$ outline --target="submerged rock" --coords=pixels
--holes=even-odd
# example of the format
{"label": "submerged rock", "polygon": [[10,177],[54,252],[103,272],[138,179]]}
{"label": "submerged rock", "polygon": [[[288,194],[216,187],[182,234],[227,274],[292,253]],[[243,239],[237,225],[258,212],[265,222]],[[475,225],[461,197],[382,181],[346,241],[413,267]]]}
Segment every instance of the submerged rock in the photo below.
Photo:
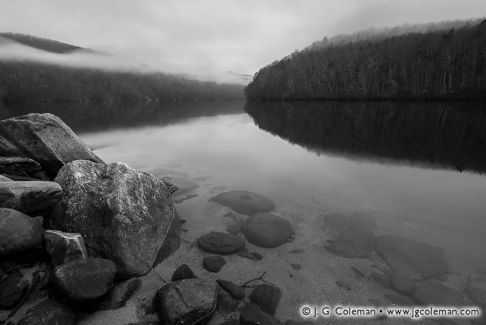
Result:
{"label": "submerged rock", "polygon": [[240,316],[240,325],[283,325],[279,320],[265,312],[259,307],[252,303],[248,303],[242,308]]}
{"label": "submerged rock", "polygon": [[208,256],[203,259],[203,266],[207,271],[215,273],[218,273],[221,269],[226,263],[225,259],[223,257],[219,256]]}
{"label": "submerged rock", "polygon": [[40,181],[5,181],[0,183],[0,206],[17,210],[30,215],[44,215],[49,214],[52,209],[60,200],[63,194],[61,187],[56,182]]}
{"label": "submerged rock", "polygon": [[24,278],[20,272],[15,270],[8,275],[6,279],[0,282],[0,309],[9,309],[15,307],[19,303],[26,293],[28,289],[29,285],[28,281]]}
{"label": "submerged rock", "polygon": [[187,264],[182,264],[176,269],[172,275],[171,280],[172,281],[177,281],[185,279],[193,279],[197,278],[197,277]]}
{"label": "submerged rock", "polygon": [[458,291],[443,284],[436,280],[427,280],[419,285],[414,295],[414,299],[420,304],[424,305],[445,306],[453,306],[458,307],[462,305],[464,301],[462,293]]}
{"label": "submerged rock", "polygon": [[249,296],[249,300],[253,303],[261,308],[265,312],[271,315],[275,315],[276,310],[280,301],[282,295],[281,291],[278,287],[271,285],[267,284],[263,284],[258,286],[253,290]]}
{"label": "submerged rock", "polygon": [[87,249],[90,256],[108,258],[116,263],[122,276],[142,275],[150,271],[167,236],[175,215],[174,207],[164,182],[149,173],[136,171],[121,163],[115,163],[106,165],[83,160],[79,160],[67,164],[60,170],[55,180],[62,186],[65,194],[54,215],[53,221],[55,226],[63,231],[80,233],[84,238]]}
{"label": "submerged rock", "polygon": [[197,240],[197,244],[200,249],[206,252],[217,254],[221,254],[225,255],[234,253],[242,249],[245,245],[245,241],[241,238],[237,236],[225,233],[213,231],[198,238]]}
{"label": "submerged rock", "polygon": [[60,118],[52,114],[47,113],[45,114],[31,114],[7,119],[0,121],[0,156],[13,156],[30,158],[38,162],[47,171],[54,177],[61,167],[67,163],[76,160],[90,160],[96,162],[102,162],[100,158],[93,153]]}
{"label": "submerged rock", "polygon": [[113,309],[117,309],[123,307],[126,303],[132,296],[141,286],[142,282],[139,278],[133,278],[135,279],[130,279],[120,283],[115,286],[111,288],[107,295],[106,299],[101,304],[101,310]]}
{"label": "submerged rock", "polygon": [[231,296],[228,292],[221,290],[220,290],[218,294],[217,305],[217,309],[221,314],[225,315],[230,314],[235,312],[238,305],[238,301]]}
{"label": "submerged rock", "polygon": [[52,230],[47,230],[44,235],[44,241],[46,249],[50,256],[52,264],[55,266],[67,263],[71,261],[88,258],[88,255],[85,246],[83,237],[78,233],[68,233]]}
{"label": "submerged rock", "polygon": [[382,236],[376,237],[376,249],[379,253],[389,265],[394,273],[407,274],[411,277],[426,278],[438,277],[447,273],[447,265],[444,257],[443,250],[437,247],[424,243],[417,242],[407,238],[399,236],[389,235],[391,236]]}
{"label": "submerged rock", "polygon": [[42,170],[42,168],[40,164],[34,160],[29,158],[21,157],[0,157],[0,174],[6,174],[22,176],[31,176]]}
{"label": "submerged rock", "polygon": [[0,257],[20,253],[31,249],[42,244],[42,238],[44,230],[38,221],[18,211],[12,209],[0,208]]}
{"label": "submerged rock", "polygon": [[53,272],[52,281],[53,286],[60,295],[78,303],[85,303],[101,297],[107,293],[111,287],[114,281],[117,269],[115,263],[109,260],[98,258],[88,258],[90,259],[74,261],[56,267]]}
{"label": "submerged rock", "polygon": [[365,258],[369,257],[374,249],[374,231],[376,227],[376,224],[372,215],[364,212],[358,212],[347,216],[333,215],[326,218],[326,227],[334,228],[333,231],[339,231],[339,235],[334,239],[329,241],[330,245],[325,248],[331,252],[342,257],[353,258]]}
{"label": "submerged rock", "polygon": [[261,195],[246,191],[230,191],[221,193],[211,198],[211,201],[213,201],[224,206],[226,206],[239,213],[248,215],[252,215],[259,212],[268,212],[273,211],[275,207],[273,202],[269,199]]}
{"label": "submerged rock", "polygon": [[65,305],[55,300],[47,299],[30,308],[27,312],[25,316],[19,321],[18,325],[76,325],[76,320],[75,313],[71,309]]}
{"label": "submerged rock", "polygon": [[218,291],[218,287],[215,282],[199,279],[186,279],[168,284],[161,288],[157,293],[154,302],[154,306],[158,314],[161,321],[170,325],[181,324],[197,324],[198,322],[208,318],[212,315],[216,307]]}
{"label": "submerged rock", "polygon": [[290,222],[278,216],[267,213],[257,213],[247,219],[242,227],[242,231],[246,239],[251,243],[255,245],[267,248],[272,248],[277,247],[285,243],[290,241],[294,233],[291,226]]}

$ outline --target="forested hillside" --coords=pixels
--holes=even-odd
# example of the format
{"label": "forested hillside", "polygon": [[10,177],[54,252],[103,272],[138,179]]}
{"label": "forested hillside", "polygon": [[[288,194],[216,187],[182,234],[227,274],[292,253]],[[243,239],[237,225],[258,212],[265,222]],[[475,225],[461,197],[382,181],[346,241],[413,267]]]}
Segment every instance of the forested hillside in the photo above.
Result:
{"label": "forested hillside", "polygon": [[73,102],[82,103],[101,102],[105,103],[128,102],[148,102],[187,99],[230,99],[243,97],[243,86],[210,82],[202,82],[178,76],[156,73],[142,73],[107,71],[99,69],[73,68],[32,62],[12,61],[0,61],[0,100],[7,102]]}
{"label": "forested hillside", "polygon": [[29,35],[16,33],[0,33],[0,43],[2,42],[2,38],[9,41],[13,41],[20,44],[31,47],[41,50],[54,53],[71,53],[75,51],[83,51],[94,52],[94,51],[84,48],[61,42],[53,40],[42,38],[37,37]]}
{"label": "forested hillside", "polygon": [[[486,20],[467,23],[455,24],[460,27],[446,29],[434,28],[423,31],[417,29],[401,34],[390,30],[385,33],[377,33],[367,38],[360,35],[321,41],[261,69],[244,91],[249,99],[328,99],[351,98],[357,99],[378,98],[486,98]],[[450,27],[452,24],[444,24],[439,26]]]}

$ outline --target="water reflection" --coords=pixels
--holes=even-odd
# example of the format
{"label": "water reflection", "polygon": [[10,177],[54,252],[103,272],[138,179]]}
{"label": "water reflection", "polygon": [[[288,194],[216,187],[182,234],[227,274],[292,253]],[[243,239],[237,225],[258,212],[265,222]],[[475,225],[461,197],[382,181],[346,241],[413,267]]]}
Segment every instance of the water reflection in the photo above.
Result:
{"label": "water reflection", "polygon": [[446,168],[453,168],[460,171],[467,170],[485,173],[486,169],[486,111],[481,103],[471,102],[333,102],[300,102],[248,102],[245,108],[259,127],[289,141],[300,145],[319,153],[323,152],[382,161],[388,160]]}
{"label": "water reflection", "polygon": [[184,122],[191,118],[205,116],[214,116],[222,114],[239,113],[243,111],[244,102],[240,100],[209,100],[207,101],[173,101],[162,103],[138,103],[105,105],[101,104],[93,105],[74,103],[45,103],[29,104],[13,103],[3,106],[0,102],[0,119],[32,113],[51,113],[61,117],[75,132],[88,132],[108,129],[156,125],[160,126]]}

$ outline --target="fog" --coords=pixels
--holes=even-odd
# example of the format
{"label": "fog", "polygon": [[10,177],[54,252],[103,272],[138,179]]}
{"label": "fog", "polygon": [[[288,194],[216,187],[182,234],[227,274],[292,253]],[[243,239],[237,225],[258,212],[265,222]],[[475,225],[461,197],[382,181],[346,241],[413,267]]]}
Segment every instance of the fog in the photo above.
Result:
{"label": "fog", "polygon": [[97,55],[74,54],[61,56],[29,51],[25,48],[5,47],[0,49],[2,58],[26,58],[79,66],[85,65],[115,69],[162,71],[193,76],[202,79],[245,82],[239,75],[252,75],[262,67],[272,62],[327,36],[351,33],[372,27],[381,27],[477,17],[486,11],[486,1],[482,0],[392,0],[307,0],[303,1],[285,0],[200,0],[196,1],[180,0],[146,0],[137,2],[125,0],[89,0],[83,1],[61,0],[18,0],[14,1],[0,0],[0,31],[27,34],[59,41],[109,54],[105,56]]}

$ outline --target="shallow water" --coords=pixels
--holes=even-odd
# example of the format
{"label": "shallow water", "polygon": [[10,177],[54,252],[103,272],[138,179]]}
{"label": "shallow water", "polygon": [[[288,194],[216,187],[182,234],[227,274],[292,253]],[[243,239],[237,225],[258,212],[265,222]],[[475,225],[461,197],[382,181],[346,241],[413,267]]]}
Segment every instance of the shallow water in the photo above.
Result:
{"label": "shallow water", "polygon": [[[486,276],[486,175],[485,112],[473,103],[293,103],[245,104],[237,101],[231,102],[174,104],[169,106],[123,107],[119,115],[112,108],[110,115],[103,114],[101,108],[92,114],[75,107],[66,112],[60,107],[35,108],[39,111],[52,111],[64,118],[96,152],[106,162],[124,162],[135,168],[173,177],[188,190],[176,201],[180,215],[187,220],[185,238],[190,241],[209,230],[224,230],[229,221],[224,216],[229,209],[208,201],[210,197],[227,190],[247,190],[264,195],[275,202],[277,214],[291,221],[296,233],[295,240],[276,249],[252,248],[266,257],[260,262],[234,260],[238,265],[225,267],[228,277],[237,274],[251,278],[242,268],[257,276],[259,271],[268,271],[271,279],[283,287],[284,295],[279,313],[282,317],[297,318],[297,305],[307,302],[318,304],[324,302],[364,304],[383,300],[383,290],[369,283],[363,284],[353,278],[350,266],[356,266],[365,272],[374,259],[347,259],[332,255],[323,248],[329,238],[325,228],[324,216],[337,213],[348,214],[359,211],[367,211],[373,215],[378,226],[375,234],[397,234],[442,248],[451,273],[463,278]],[[333,283],[341,279],[354,288],[349,294]],[[3,116],[15,115],[22,109],[4,110]],[[303,268],[299,270],[290,264],[300,264]],[[186,259],[193,259],[195,253],[189,253]]]}

